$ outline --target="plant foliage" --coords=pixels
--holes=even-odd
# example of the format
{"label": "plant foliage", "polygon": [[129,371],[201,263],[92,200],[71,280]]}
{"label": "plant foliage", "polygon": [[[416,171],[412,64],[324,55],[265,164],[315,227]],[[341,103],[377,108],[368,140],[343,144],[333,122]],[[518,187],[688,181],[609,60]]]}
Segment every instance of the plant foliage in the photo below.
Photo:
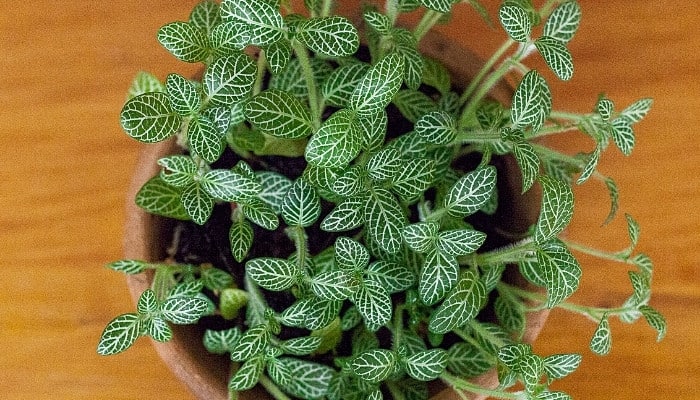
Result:
{"label": "plant foliage", "polygon": [[[619,207],[616,183],[598,169],[598,163],[610,143],[629,156],[635,144],[634,126],[650,111],[651,99],[642,99],[617,112],[613,101],[601,95],[588,114],[557,110],[546,75],[526,65],[526,57],[537,52],[558,79],[566,81],[574,75],[573,58],[567,46],[580,26],[581,11],[577,1],[551,1],[536,9],[530,1],[505,0],[495,16],[508,38],[471,82],[453,82],[445,66],[421,53],[417,45],[434,24],[443,22],[458,2],[447,0],[388,0],[384,7],[365,7],[363,37],[350,19],[331,13],[331,0],[304,0],[305,11],[270,0],[205,0],[194,8],[188,20],[168,23],[158,31],[157,39],[177,60],[202,64],[202,78],[192,79],[173,73],[162,80],[143,72],[133,82],[119,120],[127,135],[146,144],[176,139],[183,152],[157,160],[162,170],[141,188],[135,202],[149,213],[202,225],[210,221],[215,204],[231,204],[228,244],[242,274],[237,275],[208,264],[196,265],[121,259],[108,266],[127,274],[154,273],[153,287],[141,294],[136,311],[118,316],[104,330],[96,351],[103,355],[121,353],[143,335],[165,343],[173,337],[172,324],[194,324],[204,317],[222,319],[230,327],[206,332],[202,342],[213,354],[228,354],[235,365],[228,387],[234,393],[261,384],[276,398],[331,399],[428,399],[428,381],[441,380],[458,391],[522,399],[568,399],[568,394],[549,390],[549,384],[572,373],[582,361],[579,354],[536,355],[522,339],[529,311],[558,307],[585,315],[597,323],[589,348],[598,355],[611,352],[610,318],[631,322],[643,316],[661,340],[667,329],[662,315],[650,306],[652,265],[648,256],[635,252],[640,230],[636,220],[626,215],[631,245],[612,253],[586,247],[562,236],[574,213],[574,185],[593,179],[604,183],[611,195],[610,221]],[[575,257],[576,251],[627,264],[633,293],[623,305],[607,309],[570,303],[569,298],[579,287],[583,269]],[[502,248],[490,244],[495,234],[472,219],[499,213],[520,191],[540,193],[539,215],[528,230],[509,231],[510,220],[497,227],[516,240]],[[546,146],[539,138],[578,129],[593,141],[593,152],[571,156]],[[510,107],[490,101],[487,94],[505,76],[517,80]],[[277,255],[258,236],[260,231],[283,231],[295,250]],[[294,174],[266,168],[268,156],[303,160],[303,172]],[[500,386],[494,391],[465,380],[493,368],[498,370]],[[537,290],[523,289],[502,278],[509,263]],[[397,25],[399,15],[421,9],[423,17],[412,30]],[[504,192],[505,173],[518,175],[520,185],[512,195]],[[398,132],[388,114],[396,109],[411,127]],[[273,306],[269,299],[281,293],[290,301],[285,307]],[[513,158],[518,170],[500,168],[497,159]],[[478,1],[466,1],[491,23],[490,16]],[[495,320],[483,320],[484,309],[492,307]],[[369,56],[359,56],[360,41],[366,44]],[[237,160],[232,164],[223,164],[224,154]],[[316,242],[331,244],[319,250]]]}

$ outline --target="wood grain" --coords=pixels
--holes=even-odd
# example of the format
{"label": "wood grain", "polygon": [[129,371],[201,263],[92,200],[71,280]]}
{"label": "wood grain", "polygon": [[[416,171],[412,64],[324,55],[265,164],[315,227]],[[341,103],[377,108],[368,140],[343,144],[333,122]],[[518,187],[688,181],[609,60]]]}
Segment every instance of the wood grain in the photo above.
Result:
{"label": "wood grain", "polygon": [[[197,67],[172,60],[153,38],[158,27],[168,21],[186,18],[192,1],[126,0],[115,2],[37,0],[5,3],[0,14],[0,147],[3,151],[0,172],[0,267],[4,271],[0,293],[0,391],[6,399],[43,398],[72,399],[136,399],[189,398],[183,386],[172,378],[145,339],[123,355],[103,359],[94,352],[102,327],[115,315],[133,309],[122,277],[103,268],[103,264],[120,257],[125,188],[139,147],[120,131],[118,117],[127,85],[138,70],[145,69],[162,78],[171,70],[187,75]],[[656,267],[654,305],[666,315],[670,326],[667,339],[656,345],[654,332],[642,323],[632,326],[613,323],[613,352],[607,357],[596,357],[586,349],[594,325],[556,310],[535,347],[544,354],[575,350],[586,355],[580,371],[555,385],[581,399],[694,399],[700,368],[700,295],[698,266],[700,262],[700,149],[695,141],[700,120],[700,38],[697,34],[700,16],[691,2],[654,2],[639,0],[598,2],[581,0],[585,22],[571,45],[577,69],[571,82],[553,85],[555,106],[565,104],[572,110],[589,110],[601,89],[621,107],[642,96],[654,97],[655,105],[647,120],[637,126],[639,143],[629,160],[613,152],[605,156],[601,168],[614,176],[620,188],[622,210],[633,215],[643,227],[639,248],[653,257]],[[606,199],[605,189],[596,183],[577,188],[579,199],[569,237],[615,250],[615,243],[624,243],[626,233],[622,218],[601,229],[605,213],[596,206]],[[575,300],[599,305],[616,304],[629,294],[625,268],[581,257],[584,267],[583,291]],[[482,55],[499,43],[499,35],[474,35],[481,27],[470,10],[454,16],[459,29],[447,32],[457,39],[479,37],[473,48]],[[591,144],[569,136],[560,144],[564,150]]]}

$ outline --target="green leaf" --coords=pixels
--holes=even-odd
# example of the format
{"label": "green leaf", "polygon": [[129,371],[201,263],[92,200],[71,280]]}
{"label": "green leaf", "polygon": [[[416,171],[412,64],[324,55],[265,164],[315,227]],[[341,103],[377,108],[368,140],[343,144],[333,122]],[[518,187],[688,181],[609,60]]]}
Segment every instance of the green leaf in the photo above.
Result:
{"label": "green leaf", "polygon": [[436,102],[421,91],[413,90],[399,90],[392,100],[394,104],[405,118],[414,123],[427,112],[437,111],[438,109]]}
{"label": "green leaf", "polygon": [[290,384],[289,383],[294,379],[287,365],[280,363],[277,358],[273,358],[268,360],[267,367],[267,375],[277,384],[281,386]]}
{"label": "green leaf", "polygon": [[228,320],[236,318],[238,315],[240,310],[247,304],[249,297],[248,293],[243,290],[232,287],[223,289],[219,295],[219,307],[222,317]]}
{"label": "green leaf", "polygon": [[543,190],[542,195],[542,208],[535,229],[534,239],[536,243],[542,244],[555,237],[564,230],[569,223],[573,215],[573,207],[574,201],[572,189],[566,182],[547,176],[541,176],[539,180]]}
{"label": "green leaf", "polygon": [[310,283],[311,289],[316,296],[326,300],[344,300],[348,298],[357,290],[356,283],[357,283],[348,272],[335,270],[337,271],[328,271],[318,274],[312,278]]}
{"label": "green leaf", "polygon": [[308,227],[314,223],[320,215],[321,210],[320,199],[315,189],[303,179],[299,178],[293,184],[285,196],[282,206],[281,213],[287,225],[294,226]]}
{"label": "green leaf", "polygon": [[529,354],[524,356],[520,363],[519,368],[522,379],[527,391],[531,393],[536,391],[537,387],[540,382],[540,379],[544,370],[544,366],[542,358],[534,354]]}
{"label": "green leaf", "polygon": [[251,225],[243,218],[233,222],[229,230],[229,241],[234,259],[238,262],[242,262],[247,255],[253,242],[253,230]]}
{"label": "green leaf", "polygon": [[437,89],[440,93],[444,95],[450,91],[451,87],[451,77],[449,72],[441,62],[431,58],[425,57],[423,61],[424,69],[422,74],[424,83]]}
{"label": "green leaf", "polygon": [[513,153],[515,157],[522,174],[522,194],[529,190],[535,181],[538,175],[540,161],[538,156],[533,147],[530,143],[523,141],[519,141],[513,144]]}
{"label": "green leaf", "polygon": [[363,14],[363,18],[367,25],[378,33],[382,35],[389,35],[392,27],[392,23],[387,16],[379,12],[371,10],[365,10]]}
{"label": "green leaf", "polygon": [[216,268],[213,267],[209,268],[201,268],[201,280],[205,288],[215,291],[220,291],[231,286],[234,283],[233,278],[229,272]]}
{"label": "green leaf", "polygon": [[164,319],[159,317],[157,317],[148,319],[143,322],[143,328],[142,328],[146,335],[150,336],[150,337],[159,342],[166,342],[171,340],[173,336],[173,332],[171,328],[168,324]]}
{"label": "green leaf", "polygon": [[259,183],[241,174],[228,169],[215,169],[210,171],[200,178],[200,182],[203,189],[211,196],[215,198],[230,202],[243,202],[258,194],[262,189]]}
{"label": "green leaf", "polygon": [[496,316],[504,329],[517,334],[521,334],[525,327],[525,316],[523,308],[521,304],[507,296],[500,296],[496,298],[494,306]]}
{"label": "green leaf", "polygon": [[371,349],[360,354],[350,362],[350,370],[359,378],[371,383],[378,383],[388,378],[394,370],[395,364],[399,361],[395,352],[384,349]]}
{"label": "green leaf", "polygon": [[662,314],[650,306],[646,305],[639,306],[639,310],[642,314],[650,326],[657,331],[657,341],[661,340],[665,337],[667,329],[667,324]]}
{"label": "green leaf", "polygon": [[257,68],[252,59],[244,54],[238,53],[227,56],[218,58],[207,67],[202,80],[204,92],[206,96],[204,102],[214,105],[226,105],[230,106],[239,102],[250,95],[254,83],[256,78]]}
{"label": "green leaf", "polygon": [[189,19],[189,23],[204,30],[208,35],[215,26],[221,23],[220,10],[219,4],[211,0],[203,0],[194,6],[194,7],[190,14]]}
{"label": "green leaf", "polygon": [[283,39],[268,45],[265,49],[265,57],[272,73],[273,74],[278,74],[285,68],[289,61],[292,53],[291,43],[287,39]]}
{"label": "green leaf", "polygon": [[448,355],[445,350],[438,348],[427,350],[412,355],[405,360],[406,373],[411,377],[420,381],[430,381],[438,378],[447,366]]}
{"label": "green leaf", "polygon": [[241,337],[231,351],[231,360],[236,361],[242,361],[250,359],[263,352],[263,351],[270,341],[270,331],[263,325],[258,325],[247,330]]}
{"label": "green leaf", "polygon": [[332,16],[328,17],[318,17],[309,19],[298,27],[296,38],[315,53],[325,56],[332,57],[344,57],[353,55],[359,47],[359,36],[357,30],[351,22],[346,18],[339,16]]}
{"label": "green leaf", "polygon": [[555,38],[547,36],[543,36],[535,41],[535,45],[549,67],[560,79],[565,81],[571,79],[574,71],[573,60],[571,54],[563,42]]}
{"label": "green leaf", "polygon": [[279,11],[269,2],[262,0],[224,0],[221,4],[221,14],[224,21],[235,20],[245,23],[249,27],[250,33],[250,43],[254,45],[262,47],[278,41],[284,36],[284,21]]}
{"label": "green leaf", "polygon": [[353,112],[349,110],[340,110],[328,118],[310,139],[306,147],[305,154],[305,158],[309,163],[318,167],[327,168],[343,168],[358,155],[361,149],[362,143],[359,130],[355,121]]}
{"label": "green leaf", "polygon": [[451,7],[454,0],[419,0],[422,5],[428,9],[444,13],[450,12]]}
{"label": "green leaf", "polygon": [[249,277],[258,285],[268,290],[275,291],[281,291],[289,288],[296,283],[298,271],[296,265],[292,262],[286,259],[266,257],[251,259],[246,264],[246,271]]}
{"label": "green leaf", "polygon": [[389,104],[394,96],[400,88],[403,80],[403,72],[404,66],[403,57],[396,53],[390,53],[373,66],[370,69],[358,83],[350,98],[350,106],[359,116],[368,116],[373,115],[382,110]]}
{"label": "green leaf", "polygon": [[137,304],[137,310],[140,315],[147,315],[155,313],[158,311],[158,302],[156,298],[155,292],[151,289],[146,289],[139,297]]}
{"label": "green leaf", "polygon": [[631,124],[627,118],[619,117],[612,121],[611,126],[611,134],[614,142],[624,155],[629,156],[635,144],[635,136]]}
{"label": "green leaf", "polygon": [[444,334],[458,327],[462,326],[474,318],[486,303],[487,295],[483,284],[474,271],[467,271],[448,295],[444,301],[432,314],[429,321],[428,328],[431,333]]}
{"label": "green leaf", "polygon": [[399,171],[402,162],[400,153],[395,149],[389,147],[385,147],[371,156],[366,165],[368,176],[375,181],[379,181],[392,180]]}
{"label": "green leaf", "polygon": [[180,60],[191,63],[205,61],[209,55],[206,33],[198,27],[192,24],[178,21],[167,24],[163,26],[158,30],[157,37],[158,41],[173,55]]}
{"label": "green leaf", "polygon": [[579,354],[572,354],[557,354],[548,356],[544,358],[544,370],[550,379],[560,379],[566,377],[577,369],[583,357]]}
{"label": "green leaf", "polygon": [[198,171],[198,167],[194,161],[190,156],[180,155],[172,155],[159,159],[157,162],[163,169],[159,175],[164,183],[177,187],[185,187],[193,182]]}
{"label": "green leaf", "polygon": [[544,35],[547,36],[552,37],[565,43],[567,43],[571,40],[578,29],[581,18],[581,10],[577,1],[566,1],[561,4],[551,13],[546,22],[544,28]]}
{"label": "green leaf", "polygon": [[328,366],[308,361],[292,358],[283,357],[278,359],[279,363],[283,365],[288,369],[290,374],[294,379],[291,379],[287,385],[283,385],[284,390],[293,396],[306,399],[322,399],[326,394],[332,378],[334,374],[334,370]]}
{"label": "green leaf", "polygon": [[605,225],[612,221],[617,213],[619,206],[619,193],[617,185],[612,178],[606,178],[605,181],[606,187],[608,190],[611,202],[611,206],[610,210],[606,219],[602,224]]}
{"label": "green leaf", "polygon": [[349,106],[349,100],[353,92],[358,84],[366,74],[370,67],[367,63],[353,62],[341,66],[334,70],[323,82],[321,88],[321,92],[328,105],[335,106],[341,108]]}
{"label": "green leaf", "polygon": [[351,298],[356,307],[367,323],[378,326],[384,325],[391,319],[392,309],[392,301],[385,287],[371,280],[365,280],[356,291],[352,294]]}
{"label": "green leaf", "polygon": [[355,270],[361,270],[366,268],[370,259],[370,255],[367,249],[363,245],[356,241],[347,237],[341,236],[336,239],[334,250],[334,258],[336,263],[339,268],[350,271]]}
{"label": "green leaf", "polygon": [[149,264],[147,262],[136,260],[124,259],[126,260],[120,260],[107,264],[107,267],[115,271],[121,272],[129,275],[138,274],[144,271],[149,268]]}
{"label": "green leaf", "polygon": [[358,117],[357,122],[363,141],[363,148],[371,152],[377,149],[383,145],[387,131],[388,119],[386,111],[382,110],[379,112],[369,116]]}
{"label": "green leaf", "polygon": [[249,26],[242,22],[237,20],[232,20],[216,25],[210,35],[210,44],[216,51],[217,55],[221,56],[225,56],[237,54],[243,50],[251,40]]}
{"label": "green leaf", "polygon": [[235,374],[230,380],[228,386],[229,390],[234,391],[242,391],[250,389],[255,386],[264,368],[264,360],[262,356],[258,356],[258,357],[247,359],[241,366]]}
{"label": "green leaf", "polygon": [[358,166],[354,166],[347,169],[331,183],[331,188],[334,193],[342,197],[350,197],[360,195],[366,191],[367,184],[366,179],[367,172],[365,168]]}
{"label": "green leaf", "polygon": [[249,121],[254,124],[257,128],[271,135],[282,138],[291,139],[296,139],[308,136],[312,133],[313,127],[311,114],[307,108],[296,98],[287,92],[275,89],[270,89],[260,93],[247,102],[245,109],[245,114]]}
{"label": "green leaf", "polygon": [[567,298],[577,290],[582,272],[582,271],[577,261],[564,244],[560,241],[555,239],[545,243],[540,244],[540,248],[536,252],[537,260],[543,273],[548,295],[546,306],[552,308]]}
{"label": "green leaf", "polygon": [[454,374],[466,378],[477,376],[485,372],[493,367],[492,357],[474,345],[464,342],[458,342],[451,346],[447,351],[448,356],[446,368]]}
{"label": "green leaf", "polygon": [[313,353],[318,348],[322,341],[322,337],[312,336],[305,336],[289,339],[281,343],[280,347],[284,353],[298,356],[307,355]]}
{"label": "green leaf", "polygon": [[621,112],[620,111],[619,117],[628,120],[632,124],[636,123],[640,121],[647,115],[651,108],[653,101],[651,98],[644,98],[636,101]]}
{"label": "green leaf", "polygon": [[421,222],[408,225],[403,229],[403,237],[409,247],[413,250],[421,253],[425,253],[435,246],[435,241],[436,241],[439,228],[439,223],[432,221],[428,221],[426,222]]}
{"label": "green leaf", "polygon": [[532,354],[532,350],[531,345],[519,343],[517,344],[512,344],[506,345],[500,348],[497,355],[499,361],[503,363],[507,367],[516,371],[516,372],[520,371],[523,360],[528,356]]}
{"label": "green leaf", "polygon": [[157,92],[152,92],[139,95],[126,102],[120,113],[120,122],[122,127],[129,136],[144,143],[153,143],[162,141],[174,135],[181,126],[181,118],[172,108],[169,98],[165,93]]}
{"label": "green leaf", "polygon": [[589,345],[590,349],[595,353],[599,355],[605,355],[609,353],[611,348],[611,335],[609,323],[607,315],[605,315],[601,320],[595,331],[593,336]]}
{"label": "green leaf", "polygon": [[509,4],[506,2],[499,8],[499,19],[505,30],[512,39],[518,42],[524,43],[529,40],[532,27],[532,24],[527,12],[519,6],[514,4]]}
{"label": "green leaf", "polygon": [[139,95],[150,92],[165,92],[165,87],[155,75],[140,70],[136,75],[129,88],[127,94],[127,101]]}
{"label": "green leaf", "polygon": [[190,115],[198,111],[201,105],[201,101],[199,93],[195,84],[182,76],[174,73],[172,73],[167,76],[165,86],[167,95],[168,95],[172,109],[180,115],[185,116]]}
{"label": "green leaf", "polygon": [[366,280],[371,280],[383,287],[391,294],[403,291],[414,285],[415,278],[411,270],[409,270],[406,266],[391,262],[380,260],[371,263],[366,270]]}
{"label": "green leaf", "polygon": [[601,145],[597,144],[594,150],[588,157],[588,159],[579,177],[576,182],[577,184],[581,184],[588,180],[592,175],[595,171],[600,158],[601,154],[603,150]]}
{"label": "green leaf", "polygon": [[239,328],[230,328],[232,329],[221,330],[219,331],[208,329],[204,332],[203,343],[205,347],[210,353],[217,354],[224,354],[229,352],[235,345],[238,341],[241,335]]}
{"label": "green leaf", "polygon": [[192,324],[198,321],[208,310],[208,302],[202,298],[198,297],[191,297],[178,296],[167,298],[161,305],[161,310],[163,318],[175,324]]}
{"label": "green leaf", "polygon": [[262,191],[258,195],[258,197],[275,210],[276,213],[281,213],[282,205],[285,196],[293,184],[292,180],[281,174],[270,171],[260,171],[256,173],[256,177],[262,187]]}
{"label": "green leaf", "polygon": [[190,121],[188,126],[187,135],[191,152],[201,157],[206,161],[210,163],[217,161],[223,152],[225,147],[223,133],[219,131],[215,123],[209,118],[203,115],[199,115]]}
{"label": "green leaf", "polygon": [[199,225],[203,225],[209,218],[213,210],[214,200],[201,186],[198,182],[194,182],[183,189],[181,197],[182,205],[191,219]]}
{"label": "green leaf", "polygon": [[457,133],[456,126],[456,122],[451,115],[444,111],[434,111],[426,114],[419,118],[414,127],[415,131],[421,136],[423,140],[431,144],[438,145],[447,145],[453,142],[456,138]]}
{"label": "green leaf", "polygon": [[464,175],[451,187],[445,196],[443,201],[443,205],[447,210],[448,214],[454,217],[463,217],[472,214],[480,209],[489,199],[496,184],[496,169],[492,166],[488,166],[479,168]]}
{"label": "green leaf", "polygon": [[610,118],[614,110],[614,104],[611,100],[601,96],[598,101],[596,105],[596,110],[604,121],[608,121]]}
{"label": "green leaf", "polygon": [[394,197],[387,189],[375,188],[370,191],[368,200],[364,206],[364,215],[368,230],[371,236],[379,245],[383,250],[390,254],[395,254],[400,250],[402,239],[401,233],[405,223],[405,218],[404,213]]}
{"label": "green leaf", "polygon": [[145,183],[135,197],[135,203],[140,207],[150,213],[177,219],[184,220],[190,219],[189,215],[185,209],[180,199],[182,190],[167,184],[161,177],[155,176]]}
{"label": "green leaf", "polygon": [[550,90],[544,78],[534,69],[524,75],[515,92],[513,97],[511,109],[511,121],[515,129],[523,129],[531,124],[534,131],[538,131],[551,111],[552,103]]}
{"label": "green leaf", "polygon": [[246,218],[258,225],[268,230],[275,230],[279,225],[279,220],[273,208],[259,198],[251,198],[241,205],[242,211]]}
{"label": "green leaf", "polygon": [[364,223],[364,209],[365,201],[364,197],[358,196],[346,199],[341,202],[323,219],[320,226],[322,230],[329,232],[338,232],[347,231],[358,227]]}
{"label": "green leaf", "polygon": [[438,249],[442,254],[457,257],[473,253],[483,244],[486,238],[486,234],[482,232],[471,229],[456,229],[439,232],[436,244]]}
{"label": "green leaf", "polygon": [[98,355],[111,355],[119,353],[130,347],[140,335],[141,327],[140,317],[135,312],[118,316],[107,324],[100,338],[97,348]]}

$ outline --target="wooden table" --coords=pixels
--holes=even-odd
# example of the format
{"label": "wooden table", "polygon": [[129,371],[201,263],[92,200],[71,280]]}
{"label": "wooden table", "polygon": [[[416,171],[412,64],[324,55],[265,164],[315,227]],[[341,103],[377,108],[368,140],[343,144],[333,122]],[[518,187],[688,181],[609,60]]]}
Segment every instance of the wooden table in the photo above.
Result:
{"label": "wooden table", "polygon": [[[183,386],[172,378],[145,339],[125,354],[104,359],[94,352],[102,328],[113,316],[133,309],[122,277],[103,268],[103,264],[120,257],[124,193],[139,146],[120,131],[118,116],[130,78],[142,67],[162,78],[171,70],[187,75],[197,67],[173,61],[155,41],[155,31],[165,22],[186,18],[192,1],[126,0],[113,2],[40,0],[3,3],[0,15],[0,70],[0,164],[0,267],[3,271],[0,286],[0,392],[5,399],[45,398],[64,399],[137,399],[189,398]],[[642,238],[638,249],[651,255],[656,262],[655,291],[651,304],[665,314],[669,323],[668,338],[656,345],[654,332],[642,322],[634,327],[613,323],[613,351],[608,357],[596,357],[586,347],[594,326],[581,318],[569,320],[564,312],[554,312],[535,349],[543,354],[575,350],[586,355],[579,372],[555,385],[581,399],[697,399],[697,378],[700,374],[700,273],[700,161],[697,128],[700,124],[700,35],[700,16],[690,2],[612,1],[606,2],[582,1],[584,24],[571,45],[577,68],[570,83],[553,85],[555,103],[578,111],[590,109],[601,89],[621,107],[642,96],[654,96],[655,105],[647,120],[637,126],[639,144],[627,161],[614,150],[605,156],[601,168],[614,176],[621,190],[621,206],[642,224]],[[606,201],[605,189],[596,183],[577,188],[577,194],[593,201],[579,201],[569,237],[612,249],[625,241],[624,217],[600,229],[605,212],[595,205]],[[599,305],[616,304],[630,293],[625,266],[604,264],[584,257],[583,291],[575,300]],[[502,40],[496,34],[475,46],[481,54]],[[450,33],[464,38],[482,25],[473,21],[461,32]],[[587,142],[568,137],[563,147]],[[599,282],[614,283],[599,290]]]}

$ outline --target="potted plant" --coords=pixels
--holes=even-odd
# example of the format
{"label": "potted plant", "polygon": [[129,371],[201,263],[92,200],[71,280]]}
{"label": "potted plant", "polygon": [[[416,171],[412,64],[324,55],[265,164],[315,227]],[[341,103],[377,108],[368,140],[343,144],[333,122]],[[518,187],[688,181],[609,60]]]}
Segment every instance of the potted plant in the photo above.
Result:
{"label": "potted plant", "polygon": [[[662,338],[666,330],[663,317],[649,305],[652,264],[646,255],[634,252],[640,226],[626,215],[631,244],[612,254],[578,244],[562,235],[573,214],[573,186],[593,179],[603,181],[611,194],[610,220],[618,211],[615,182],[597,169],[598,160],[611,143],[628,156],[636,142],[632,126],[648,113],[652,101],[645,98],[619,110],[610,99],[600,95],[589,113],[571,113],[555,108],[545,76],[524,63],[535,52],[561,81],[571,78],[574,66],[567,45],[578,28],[581,12],[576,1],[549,1],[538,9],[526,0],[505,0],[494,20],[509,36],[485,63],[428,33],[435,24],[449,21],[453,0],[394,0],[336,10],[332,0],[306,0],[303,5],[266,0],[226,0],[197,3],[187,22],[166,23],[158,32],[158,41],[181,61],[204,64],[202,75],[194,79],[172,73],[164,81],[143,72],[136,77],[121,113],[121,125],[129,136],[146,143],[132,188],[136,202],[130,199],[125,258],[108,266],[127,275],[138,308],[109,322],[100,339],[97,352],[107,355],[125,351],[139,336],[150,336],[169,365],[202,398],[257,398],[267,392],[270,398],[337,399],[456,399],[468,396],[564,400],[568,394],[549,390],[549,383],[574,371],[582,358],[577,354],[536,355],[530,345],[549,309],[562,308],[588,317],[597,324],[590,348],[601,355],[610,351],[609,318],[631,322],[643,316]],[[577,290],[582,270],[571,249],[631,265],[632,294],[624,304],[603,310],[566,301]],[[587,153],[568,156],[547,145],[557,134],[578,130],[592,139],[595,149]],[[403,14],[419,14],[419,22],[409,29],[401,24]],[[490,18],[478,1],[469,1],[486,19]]]}

